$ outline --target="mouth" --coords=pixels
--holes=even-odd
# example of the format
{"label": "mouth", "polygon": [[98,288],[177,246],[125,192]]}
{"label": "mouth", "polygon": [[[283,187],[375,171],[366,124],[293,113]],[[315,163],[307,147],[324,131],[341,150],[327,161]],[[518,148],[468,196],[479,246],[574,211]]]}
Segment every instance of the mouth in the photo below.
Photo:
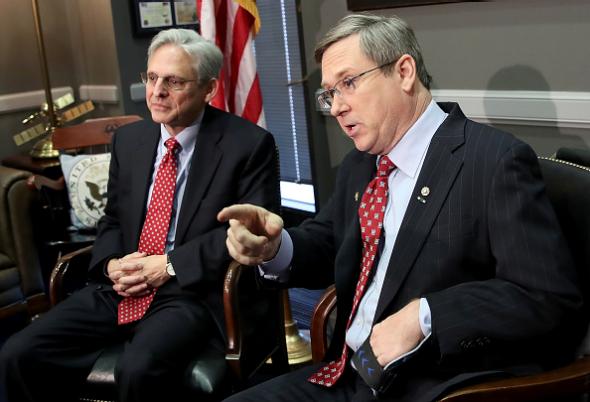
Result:
{"label": "mouth", "polygon": [[356,124],[341,124],[341,126],[347,136],[352,137],[355,135],[358,130],[357,127],[359,126]]}
{"label": "mouth", "polygon": [[158,110],[162,111],[163,110],[167,110],[168,108],[168,106],[162,104],[152,103],[150,106],[152,110]]}

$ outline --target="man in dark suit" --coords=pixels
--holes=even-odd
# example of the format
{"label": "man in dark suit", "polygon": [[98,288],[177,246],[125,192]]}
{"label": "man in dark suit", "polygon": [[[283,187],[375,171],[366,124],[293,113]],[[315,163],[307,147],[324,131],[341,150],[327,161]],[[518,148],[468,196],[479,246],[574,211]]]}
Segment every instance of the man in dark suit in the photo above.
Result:
{"label": "man in dark suit", "polygon": [[142,77],[146,85],[146,100],[153,121],[142,121],[122,127],[113,137],[106,211],[99,224],[90,267],[91,284],[71,296],[8,341],[1,353],[2,376],[9,401],[72,401],[103,347],[126,340],[116,371],[120,401],[178,401],[181,395],[183,372],[191,358],[214,339],[223,340],[222,292],[223,280],[230,258],[224,243],[227,227],[217,221],[216,214],[225,206],[238,202],[252,203],[277,211],[279,201],[276,152],[272,135],[256,125],[206,105],[216,93],[223,56],[217,47],[190,30],[172,29],[155,35],[148,51],[147,71]]}
{"label": "man in dark suit", "polygon": [[257,206],[234,205],[220,212],[218,219],[231,222],[226,243],[232,256],[243,263],[259,265],[263,283],[319,288],[335,283],[337,298],[337,316],[326,363],[300,369],[228,398],[232,401],[351,401],[386,400],[421,401],[434,400],[452,386],[478,377],[533,372],[566,356],[575,334],[568,330],[582,304],[574,269],[553,211],[545,195],[536,156],[530,147],[508,134],[466,119],[456,103],[435,104],[429,91],[430,79],[412,29],[399,18],[350,14],[329,31],[316,48],[316,59],[321,62],[323,91],[317,100],[330,111],[356,148],[342,160],[332,198],[315,218],[285,232],[281,218]]}

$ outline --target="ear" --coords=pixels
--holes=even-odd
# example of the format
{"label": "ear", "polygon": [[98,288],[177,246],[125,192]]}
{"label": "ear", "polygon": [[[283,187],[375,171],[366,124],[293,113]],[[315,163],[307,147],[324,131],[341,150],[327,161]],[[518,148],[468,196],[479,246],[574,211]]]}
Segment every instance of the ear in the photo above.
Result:
{"label": "ear", "polygon": [[218,90],[219,86],[219,80],[216,78],[212,78],[206,85],[206,87],[205,102],[208,103],[214,98]]}
{"label": "ear", "polygon": [[401,80],[401,87],[403,91],[409,92],[413,90],[417,78],[416,73],[416,65],[415,61],[411,55],[405,54],[401,56],[396,64],[396,70]]}

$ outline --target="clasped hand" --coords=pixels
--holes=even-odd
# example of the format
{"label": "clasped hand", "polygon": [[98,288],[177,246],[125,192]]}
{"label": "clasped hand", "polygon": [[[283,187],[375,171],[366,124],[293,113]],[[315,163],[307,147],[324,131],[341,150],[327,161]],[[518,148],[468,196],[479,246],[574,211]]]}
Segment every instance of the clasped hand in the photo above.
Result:
{"label": "clasped hand", "polygon": [[246,265],[258,265],[273,258],[277,254],[280,244],[283,221],[281,217],[263,208],[248,204],[237,204],[225,208],[219,212],[217,219],[221,222],[229,222],[229,227],[227,231],[226,245],[231,256],[240,263]]}
{"label": "clasped hand", "polygon": [[107,266],[108,275],[113,283],[113,288],[120,296],[127,297],[131,296],[138,297],[144,296],[150,293],[153,289],[162,285],[170,278],[165,270],[167,260],[166,255],[152,255],[148,256],[142,252],[135,252],[118,259],[114,259],[110,260]]}

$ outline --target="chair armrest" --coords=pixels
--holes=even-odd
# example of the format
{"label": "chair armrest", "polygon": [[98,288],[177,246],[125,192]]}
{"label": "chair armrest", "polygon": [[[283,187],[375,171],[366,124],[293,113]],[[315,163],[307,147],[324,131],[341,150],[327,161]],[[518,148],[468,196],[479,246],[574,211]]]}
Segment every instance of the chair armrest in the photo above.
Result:
{"label": "chair armrest", "polygon": [[590,391],[590,356],[585,356],[566,366],[534,375],[497,380],[474,385],[462,388],[442,398],[439,402],[482,402],[507,400],[532,401],[556,398],[551,400],[561,400],[568,395],[580,395]]}
{"label": "chair armrest", "polygon": [[240,308],[236,304],[238,297],[238,285],[240,278],[242,267],[238,262],[234,260],[230,264],[226,273],[224,284],[223,294],[224,312],[226,325],[227,337],[228,337],[226,350],[228,354],[239,354],[240,346],[240,337],[239,318],[236,311]]}
{"label": "chair armrest", "polygon": [[312,352],[312,358],[314,363],[320,362],[324,357],[328,348],[327,329],[328,331],[328,318],[336,306],[336,293],[335,286],[331,284],[326,290],[317,303],[313,313],[310,332]]}
{"label": "chair armrest", "polygon": [[237,382],[244,382],[254,373],[271,357],[274,369],[280,372],[286,372],[288,368],[283,312],[283,303],[281,290],[260,288],[256,279],[255,267],[245,266],[233,261],[228,268],[225,278],[223,292],[224,310],[227,334],[226,359]]}
{"label": "chair armrest", "polygon": [[60,257],[51,273],[49,287],[50,304],[53,306],[65,299],[72,290],[79,287],[85,283],[92,250],[92,246],[88,246],[79,250],[72,252]]}

